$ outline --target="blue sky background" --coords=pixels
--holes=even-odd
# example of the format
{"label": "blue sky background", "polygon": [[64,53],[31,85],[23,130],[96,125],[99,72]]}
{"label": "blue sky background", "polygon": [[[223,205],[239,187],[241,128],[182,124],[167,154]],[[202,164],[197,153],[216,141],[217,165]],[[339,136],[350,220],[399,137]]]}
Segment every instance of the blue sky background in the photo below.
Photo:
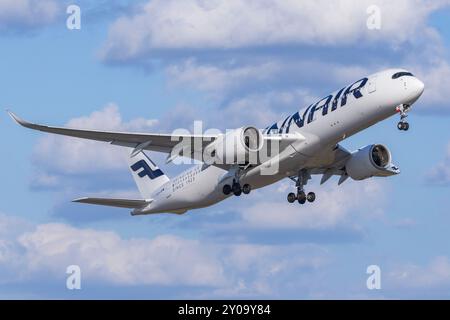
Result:
{"label": "blue sky background", "polygon": [[[77,1],[82,11],[82,30],[66,29],[66,1],[0,1],[0,106],[34,122],[102,129],[167,132],[177,128],[191,128],[194,120],[203,120],[206,127],[223,129],[249,125],[264,127],[357,78],[388,67],[407,67],[427,85],[410,116],[411,130],[406,133],[396,130],[397,118],[389,119],[343,142],[351,150],[374,142],[388,145],[403,174],[394,177],[357,182],[349,181],[338,188],[336,178],[319,187],[317,176],[308,188],[316,191],[318,201],[305,207],[286,204],[285,196],[294,186],[287,180],[240,198],[233,198],[210,208],[193,211],[183,216],[163,215],[131,217],[127,210],[85,206],[69,203],[74,198],[91,195],[136,196],[137,192],[126,166],[122,149],[102,144],[46,135],[19,128],[4,112],[0,119],[2,197],[0,203],[0,298],[380,298],[450,298],[450,197],[450,110],[448,99],[450,72],[450,1],[257,1],[147,0],[137,1]],[[67,265],[78,264],[82,271],[82,290],[68,291],[65,286]],[[382,290],[366,289],[366,266],[378,264],[382,272]],[[366,8],[373,3],[381,9],[381,30],[368,30]],[[168,175],[174,175],[187,167],[161,165]],[[151,154],[162,165],[163,155]]]}

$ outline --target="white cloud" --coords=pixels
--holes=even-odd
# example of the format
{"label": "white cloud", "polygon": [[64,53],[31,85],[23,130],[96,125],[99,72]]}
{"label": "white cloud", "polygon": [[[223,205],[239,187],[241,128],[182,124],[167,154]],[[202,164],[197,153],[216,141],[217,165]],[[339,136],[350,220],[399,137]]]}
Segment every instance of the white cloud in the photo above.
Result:
{"label": "white cloud", "polygon": [[[123,148],[109,145],[105,143],[55,135],[47,135],[40,139],[34,150],[33,157],[35,163],[40,167],[39,170],[45,168],[49,172],[38,174],[34,179],[33,184],[45,186],[53,186],[59,183],[59,179],[55,174],[73,174],[101,172],[123,168],[126,163]],[[96,111],[86,117],[75,118],[66,123],[66,127],[85,129],[121,131],[140,131],[145,132],[151,130],[158,121],[140,118],[127,122],[123,121],[116,105],[111,104],[104,107],[101,111]]]}
{"label": "white cloud", "polygon": [[[233,265],[238,271],[254,271],[256,268],[261,273],[268,275],[272,275],[278,273],[287,268],[306,267],[317,268],[325,262],[322,258],[318,257],[307,259],[304,256],[296,257],[296,263],[292,260],[285,258],[289,255],[284,255],[285,251],[289,251],[295,247],[295,249],[304,253],[310,249],[317,251],[322,253],[323,249],[317,246],[302,246],[298,245],[293,247],[287,246],[283,248],[278,247],[250,244],[241,244],[237,245],[231,246],[229,253],[226,257],[227,263]],[[274,254],[280,256],[280,259],[273,259]],[[289,261],[290,265],[285,262]]]}
{"label": "white cloud", "polygon": [[[434,112],[446,108],[445,81],[450,75],[450,67],[445,58],[445,48],[438,32],[428,25],[427,21],[432,13],[450,4],[450,0],[429,1],[425,0],[329,1],[296,1],[242,0],[220,1],[189,0],[180,2],[175,0],[153,0],[146,3],[132,14],[119,18],[110,28],[109,35],[102,49],[102,56],[105,61],[134,62],[143,60],[164,61],[169,64],[164,66],[169,84],[179,88],[189,88],[206,93],[217,102],[235,100],[267,91],[287,91],[300,85],[304,88],[316,88],[314,94],[323,95],[357,78],[388,67],[407,66],[425,82],[426,88],[423,98],[417,103],[417,109],[426,112]],[[259,47],[284,48],[283,44],[290,48],[298,44],[316,51],[297,57],[293,55],[278,55],[268,52],[253,50],[231,51],[227,49],[252,49]],[[381,30],[369,30],[366,25],[367,7],[374,4],[381,9]],[[336,54],[336,58],[325,53],[331,46],[335,49],[342,49],[354,44],[361,45],[355,54],[366,53],[367,57],[356,57],[345,62],[341,57],[344,53],[348,59],[348,52]],[[389,61],[380,60],[379,50],[371,51],[366,43],[373,44],[380,49],[389,51],[393,56]],[[210,55],[211,50],[219,50],[220,56]],[[166,55],[167,50],[175,54]],[[166,59],[167,55],[176,59]],[[282,52],[291,52],[288,48]]]}
{"label": "white cloud", "polygon": [[433,183],[442,184],[446,184],[450,183],[450,143],[449,143],[446,149],[446,153],[444,159],[444,160],[439,163],[428,172],[426,177],[429,182]]}
{"label": "white cloud", "polygon": [[[441,80],[450,78],[450,63],[438,52],[432,57],[426,55],[418,57],[413,57],[408,54],[404,57],[405,61],[394,65],[390,63],[371,65],[332,63],[326,61],[289,59],[283,61],[283,57],[272,57],[265,62],[239,63],[233,63],[232,58],[228,64],[215,65],[210,63],[200,63],[193,58],[169,65],[165,70],[169,84],[175,88],[187,88],[206,93],[216,103],[226,100],[233,100],[226,106],[222,106],[221,111],[225,108],[232,107],[238,104],[244,104],[237,115],[230,113],[232,117],[243,116],[247,114],[258,115],[262,112],[255,113],[253,109],[261,110],[261,107],[267,107],[269,102],[275,106],[275,102],[268,98],[278,92],[283,95],[289,94],[294,95],[301,91],[308,95],[309,100],[299,99],[295,106],[302,107],[316,100],[316,95],[322,96],[362,77],[381,70],[396,66],[403,66],[411,71],[425,83],[425,93],[413,108],[425,112],[435,112],[440,110],[449,109],[446,93],[447,91],[446,82]],[[246,103],[255,100],[255,105]],[[272,117],[270,121],[276,119]]]}
{"label": "white cloud", "polygon": [[44,26],[55,21],[56,18],[60,9],[59,4],[54,0],[2,0],[0,3],[0,31],[5,30],[9,31],[14,30],[19,30]]}
{"label": "white cloud", "polygon": [[406,288],[412,288],[429,289],[434,287],[449,286],[450,284],[450,259],[445,256],[438,256],[431,260],[426,266],[422,266],[414,264],[408,264],[397,267],[389,273],[389,278],[395,285]]}
{"label": "white cloud", "polygon": [[[226,63],[215,65],[211,63],[201,63],[192,58],[170,65],[165,69],[169,84],[175,88],[190,88],[207,94],[218,107],[214,112],[202,114],[201,118],[191,114],[191,119],[203,120],[210,126],[220,128],[224,126],[231,128],[249,124],[263,128],[289,114],[304,107],[317,100],[317,96],[307,89],[309,83],[314,82],[327,83],[328,90],[324,85],[318,95],[324,95],[340,86],[351,82],[371,72],[368,68],[355,65],[348,66],[313,60],[286,61],[276,58],[272,58],[267,61],[240,64],[231,59]],[[220,113],[222,117],[218,118],[216,113]],[[181,112],[173,112],[174,116]],[[186,115],[186,110],[181,111]],[[331,83],[335,84],[335,88]]]}
{"label": "white cloud", "polygon": [[417,221],[411,218],[402,218],[400,219],[389,222],[388,221],[388,225],[392,226],[396,228],[403,229],[410,229],[416,227],[417,223]]}
{"label": "white cloud", "polygon": [[[301,206],[298,203],[290,204],[284,199],[288,191],[281,189],[275,195],[271,195],[263,191],[259,199],[242,211],[242,216],[243,224],[256,228],[303,229],[323,230],[338,226],[351,224],[349,220],[353,212],[358,212],[358,215],[364,215],[368,218],[380,217],[383,215],[384,199],[385,196],[384,189],[381,183],[375,180],[368,180],[357,182],[347,182],[342,186],[330,185],[334,182],[329,182],[328,186],[322,187],[316,191],[317,199],[315,203]],[[276,195],[277,200],[273,199]]]}
{"label": "white cloud", "polygon": [[[74,264],[81,266],[82,276],[82,285],[94,288],[98,285],[115,285],[119,291],[121,287],[145,286],[149,287],[157,285],[186,288],[177,297],[243,297],[310,297],[316,295],[315,291],[324,284],[327,289],[330,285],[324,279],[341,274],[325,267],[334,265],[336,257],[331,256],[328,247],[316,245],[266,245],[239,243],[217,243],[213,241],[203,241],[170,234],[164,234],[149,238],[125,238],[112,231],[103,231],[92,229],[82,229],[59,223],[41,224],[30,228],[29,223],[24,229],[22,220],[10,216],[0,215],[0,284],[20,284],[23,288],[30,280],[33,284],[40,283],[65,283],[67,266]],[[450,284],[450,259],[446,256],[437,256],[425,265],[407,263],[386,267],[383,286],[388,297],[412,289],[419,295],[432,294],[434,289],[447,288]],[[190,292],[186,287],[195,288],[202,287],[201,291]],[[16,233],[4,233],[3,230],[16,230]],[[340,290],[337,296],[343,297]],[[8,297],[8,292],[3,296]]]}
{"label": "white cloud", "polygon": [[425,84],[425,90],[422,98],[418,103],[422,111],[436,111],[450,108],[448,104],[448,84],[444,79],[450,79],[450,65],[448,61],[439,57],[434,57],[433,61],[426,65],[420,65],[412,66],[411,68],[416,74]]}
{"label": "white cloud", "polygon": [[262,93],[249,94],[249,95],[234,99],[220,109],[221,120],[214,116],[210,116],[209,123],[213,126],[222,128],[225,123],[228,128],[236,128],[246,125],[250,125],[263,128],[281,119],[285,115],[291,114],[317,99],[306,90],[300,89],[290,89],[292,90],[269,91]]}
{"label": "white cloud", "polygon": [[68,265],[77,264],[82,268],[83,276],[88,279],[123,285],[143,285],[154,284],[173,285],[216,286],[223,283],[224,279],[222,267],[217,257],[197,240],[192,240],[171,235],[160,235],[152,239],[123,239],[113,232],[88,229],[78,229],[62,224],[46,224],[37,226],[35,231],[23,234],[18,241],[25,251],[26,270],[31,274],[45,270],[57,273],[62,273]]}
{"label": "white cloud", "polygon": [[33,224],[26,221],[26,220],[16,217],[7,215],[0,213],[0,284],[8,282],[12,279],[22,279],[21,267],[23,266],[22,253],[22,249],[16,240],[20,235],[33,229]]}
{"label": "white cloud", "polygon": [[16,236],[30,229],[32,225],[26,221],[18,217],[10,216],[0,213],[0,239],[9,239]]}
{"label": "white cloud", "polygon": [[[296,1],[242,0],[220,1],[189,0],[185,1],[167,0],[152,0],[143,5],[134,15],[120,17],[110,28],[108,38],[102,50],[104,60],[123,61],[138,59],[152,54],[155,49],[180,49],[184,48],[195,49],[216,48],[221,49],[290,44],[341,45],[370,41],[371,39],[382,40],[395,44],[413,40],[426,29],[426,19],[431,12],[449,3],[449,1],[401,0],[396,1],[378,0],[353,1],[349,0],[334,1],[320,0]],[[366,12],[367,7],[374,4],[380,6],[382,17],[382,25],[379,31],[368,30],[366,23],[368,16]]]}
{"label": "white cloud", "polygon": [[21,230],[15,234],[0,234],[0,283],[22,283],[39,278],[46,282],[57,281],[64,283],[66,275],[65,271],[68,265],[80,265],[83,283],[90,283],[91,288],[98,283],[130,287],[158,285],[169,286],[208,287],[212,290],[204,290],[200,295],[223,297],[228,296],[278,296],[279,279],[299,270],[317,270],[327,264],[326,251],[314,245],[272,246],[230,243],[226,244],[197,240],[170,234],[163,234],[150,238],[136,238],[126,239],[111,231],[77,228],[58,223],[41,224],[33,227],[19,228],[21,222],[9,216],[0,216],[0,230],[7,229]]}
{"label": "white cloud", "polygon": [[224,256],[224,262],[227,267],[234,270],[234,280],[231,285],[214,289],[214,295],[221,297],[251,297],[258,296],[279,297],[285,295],[279,288],[282,281],[281,287],[289,287],[282,279],[290,277],[291,274],[297,274],[297,279],[292,279],[291,283],[295,283],[297,292],[301,289],[313,285],[310,283],[299,285],[298,280],[306,278],[311,274],[306,271],[316,272],[328,264],[327,252],[323,248],[313,245],[269,246],[250,244],[241,244],[237,245],[231,245]]}
{"label": "white cloud", "polygon": [[[192,58],[169,65],[165,70],[169,83],[175,87],[186,88],[186,87],[210,94],[217,99],[232,95],[236,92],[266,91],[274,91],[281,85],[286,91],[287,87],[309,84],[316,82],[324,83],[329,82],[337,85],[344,85],[372,72],[367,66],[334,64],[329,62],[315,59],[283,59],[283,57],[269,57],[265,59],[261,59],[250,62],[246,61],[241,62],[231,58],[220,64],[202,63]],[[329,92],[324,91],[320,93],[324,95]],[[330,86],[329,90],[336,90]]]}
{"label": "white cloud", "polygon": [[79,229],[63,224],[53,223],[34,226],[12,216],[0,215],[0,283],[11,283],[25,281],[32,279],[37,275],[44,275],[58,281],[64,281],[66,266],[74,264],[81,266],[83,279],[91,281],[130,286],[135,285],[149,285],[153,284],[168,285],[215,286],[225,284],[223,271],[220,258],[209,245],[204,245],[199,241],[168,234],[156,236],[152,239],[125,239],[111,231],[100,231],[92,229]]}
{"label": "white cloud", "polygon": [[208,64],[198,64],[194,59],[189,59],[178,65],[170,65],[166,70],[167,75],[172,84],[179,86],[189,86],[201,91],[210,92],[217,94],[223,94],[224,92],[239,88],[243,82],[255,82],[259,83],[270,78],[279,73],[280,66],[276,63],[272,62],[267,62],[263,64],[233,67],[232,62],[229,67],[220,67]]}

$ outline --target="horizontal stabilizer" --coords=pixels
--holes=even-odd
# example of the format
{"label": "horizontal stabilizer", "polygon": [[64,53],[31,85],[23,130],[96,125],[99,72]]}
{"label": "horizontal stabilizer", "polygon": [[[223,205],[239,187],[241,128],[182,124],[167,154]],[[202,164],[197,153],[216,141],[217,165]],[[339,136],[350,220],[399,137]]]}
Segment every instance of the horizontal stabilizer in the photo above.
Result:
{"label": "horizontal stabilizer", "polygon": [[152,202],[152,200],[145,200],[123,199],[119,199],[97,198],[81,198],[79,199],[73,200],[73,202],[89,204],[108,206],[114,207],[125,208],[135,209],[144,207]]}

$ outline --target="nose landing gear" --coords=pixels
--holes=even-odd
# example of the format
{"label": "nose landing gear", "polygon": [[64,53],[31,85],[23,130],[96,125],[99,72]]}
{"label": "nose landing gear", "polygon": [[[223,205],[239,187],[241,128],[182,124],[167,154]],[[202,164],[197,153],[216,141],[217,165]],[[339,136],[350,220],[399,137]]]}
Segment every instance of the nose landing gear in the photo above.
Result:
{"label": "nose landing gear", "polygon": [[406,131],[409,130],[409,124],[406,120],[410,107],[411,106],[403,104],[399,106],[398,106],[396,110],[400,113],[400,121],[397,125],[397,128],[402,131]]}

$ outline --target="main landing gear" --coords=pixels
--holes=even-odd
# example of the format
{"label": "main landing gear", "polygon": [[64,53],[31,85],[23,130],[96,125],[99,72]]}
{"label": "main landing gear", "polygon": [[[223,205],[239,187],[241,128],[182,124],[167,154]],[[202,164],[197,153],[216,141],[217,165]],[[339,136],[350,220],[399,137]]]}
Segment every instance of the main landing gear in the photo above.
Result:
{"label": "main landing gear", "polygon": [[397,128],[402,131],[406,131],[409,130],[409,124],[406,120],[408,113],[410,109],[410,106],[405,104],[403,104],[397,107],[397,112],[401,113],[400,114],[400,121],[397,125]]}
{"label": "main landing gear", "polygon": [[244,184],[242,187],[240,183],[235,180],[233,180],[233,184],[231,185],[228,184],[224,185],[223,189],[223,193],[226,195],[228,195],[232,193],[236,196],[240,196],[242,193],[247,194],[249,194],[251,191],[251,186],[248,184]]}
{"label": "main landing gear", "polygon": [[240,183],[240,178],[242,175],[244,169],[240,167],[236,167],[232,169],[235,171],[231,171],[234,176],[232,185],[226,184],[224,185],[222,190],[225,195],[229,195],[232,193],[236,196],[241,196],[242,192],[244,194],[249,194],[251,191],[251,186],[248,184],[244,184],[242,187]]}
{"label": "main landing gear", "polygon": [[293,193],[289,193],[287,197],[287,199],[289,203],[293,203],[297,200],[300,204],[305,204],[307,201],[312,203],[313,202],[315,201],[316,197],[315,193],[314,192],[310,192],[307,194],[302,190],[301,190],[296,193],[298,194]]}
{"label": "main landing gear", "polygon": [[311,177],[309,173],[305,170],[300,170],[297,178],[291,177],[291,178],[295,183],[296,181],[297,193],[292,193],[292,192],[288,194],[287,199],[289,203],[293,203],[296,201],[301,204],[306,204],[304,203],[309,202],[311,203],[315,201],[316,197],[315,193],[313,192],[306,193],[304,190],[304,186],[308,183],[307,182]]}

